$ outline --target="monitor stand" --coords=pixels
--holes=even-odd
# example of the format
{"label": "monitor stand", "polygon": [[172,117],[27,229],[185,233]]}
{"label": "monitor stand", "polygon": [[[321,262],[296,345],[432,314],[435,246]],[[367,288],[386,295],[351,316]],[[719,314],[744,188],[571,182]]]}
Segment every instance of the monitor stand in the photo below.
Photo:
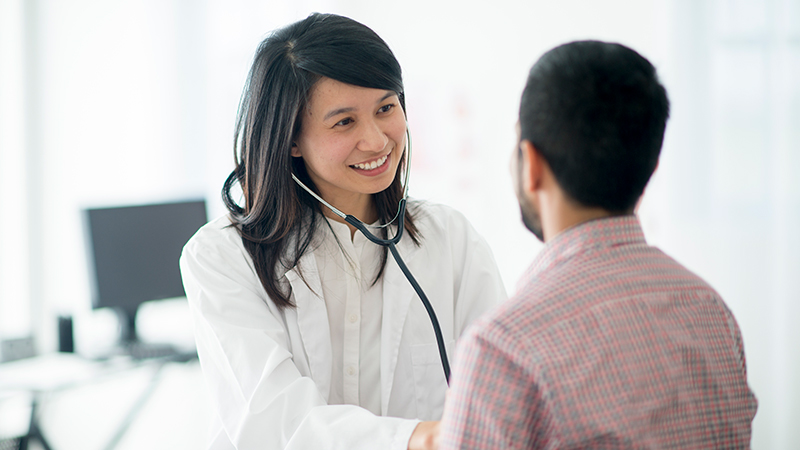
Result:
{"label": "monitor stand", "polygon": [[179,351],[175,346],[167,343],[157,343],[145,342],[139,339],[136,330],[136,310],[131,311],[122,309],[116,309],[122,329],[121,336],[118,348],[118,354],[129,356],[136,360],[159,358],[164,358],[172,360],[188,360],[196,357],[196,352],[192,352],[188,353]]}

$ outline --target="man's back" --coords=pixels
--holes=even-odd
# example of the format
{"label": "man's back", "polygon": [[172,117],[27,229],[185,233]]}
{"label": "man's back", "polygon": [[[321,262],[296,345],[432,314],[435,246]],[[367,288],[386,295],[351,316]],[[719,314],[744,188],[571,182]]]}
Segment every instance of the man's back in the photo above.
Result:
{"label": "man's back", "polygon": [[[482,320],[460,344],[454,372],[468,376],[454,379],[453,393],[469,392],[451,402],[444,415],[455,422],[458,432],[443,436],[447,446],[466,448],[749,448],[751,423],[757,404],[747,385],[742,339],[736,322],[716,292],[695,275],[658,250],[647,245],[634,215],[585,222],[552,239],[520,281],[519,290],[511,300]],[[472,391],[459,390],[458,383],[472,386]]]}

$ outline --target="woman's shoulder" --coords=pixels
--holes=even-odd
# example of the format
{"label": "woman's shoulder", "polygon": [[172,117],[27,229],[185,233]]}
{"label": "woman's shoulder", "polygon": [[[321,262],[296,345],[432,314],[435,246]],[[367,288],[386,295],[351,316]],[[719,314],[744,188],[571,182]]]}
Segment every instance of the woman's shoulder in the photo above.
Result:
{"label": "woman's shoulder", "polygon": [[212,220],[203,226],[190,238],[184,249],[193,249],[215,247],[227,247],[244,248],[237,228],[228,213]]}
{"label": "woman's shoulder", "polygon": [[416,225],[422,232],[424,239],[427,233],[443,233],[450,235],[455,232],[462,231],[470,232],[474,231],[470,223],[463,213],[452,207],[447,205],[425,200],[409,199],[408,206],[408,210],[413,215]]}

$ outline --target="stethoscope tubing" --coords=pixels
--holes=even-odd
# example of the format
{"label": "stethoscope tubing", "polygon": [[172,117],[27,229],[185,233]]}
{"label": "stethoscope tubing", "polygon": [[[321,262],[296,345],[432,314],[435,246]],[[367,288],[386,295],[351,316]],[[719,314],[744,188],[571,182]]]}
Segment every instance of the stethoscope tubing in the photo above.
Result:
{"label": "stethoscope tubing", "polygon": [[447,352],[439,323],[433,307],[422,289],[405,264],[398,252],[394,243],[391,243],[388,247],[399,267],[420,298],[428,314],[432,324],[436,338],[446,383],[449,385],[450,373],[450,368],[447,355]]}
{"label": "stethoscope tubing", "polygon": [[[363,222],[354,216],[345,214],[327,202],[301,182],[293,172],[291,176],[296,183],[307,192],[337,215],[341,217],[348,223],[357,229],[369,240],[378,245],[387,247],[401,270],[421,300],[432,323],[438,347],[446,382],[449,386],[450,370],[445,344],[438,319],[430,302],[421,287],[412,274],[397,251],[396,246],[403,234],[406,208],[406,201],[408,194],[408,184],[410,171],[406,169],[403,198],[399,201],[397,217],[398,223],[397,233],[390,239],[379,238],[369,231]],[[411,144],[411,136],[406,127],[408,158],[410,164]]]}
{"label": "stethoscope tubing", "polygon": [[404,223],[406,204],[406,198],[400,200],[399,208],[398,229],[394,237],[390,239],[385,239],[379,238],[373,235],[360,220],[351,215],[346,216],[345,221],[356,228],[369,240],[374,243],[388,248],[395,261],[419,297],[422,302],[431,321],[437,342],[440,357],[446,381],[449,386],[450,372],[450,368],[443,336],[439,322],[434,310],[429,300],[421,287],[401,257],[396,247],[396,243],[401,239],[404,229]]}

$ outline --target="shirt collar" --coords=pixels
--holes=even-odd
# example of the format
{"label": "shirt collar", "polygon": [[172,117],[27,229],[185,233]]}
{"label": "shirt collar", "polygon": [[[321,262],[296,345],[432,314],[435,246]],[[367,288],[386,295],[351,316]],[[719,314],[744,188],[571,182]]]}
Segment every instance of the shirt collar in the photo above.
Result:
{"label": "shirt collar", "polygon": [[[323,216],[330,226],[330,230],[326,230],[323,232],[328,233],[333,232],[337,237],[341,241],[351,242],[355,248],[363,248],[366,243],[373,245],[378,245],[376,244],[372,244],[358,229],[352,236],[348,224],[340,222],[326,216]],[[376,221],[371,224],[365,224],[372,233],[379,236],[379,221]]]}
{"label": "shirt collar", "polygon": [[634,244],[647,244],[638,218],[633,215],[623,215],[596,219],[581,223],[563,231],[548,242],[540,252],[522,279],[529,279],[536,276],[555,265],[560,261],[587,250],[600,248]]}

